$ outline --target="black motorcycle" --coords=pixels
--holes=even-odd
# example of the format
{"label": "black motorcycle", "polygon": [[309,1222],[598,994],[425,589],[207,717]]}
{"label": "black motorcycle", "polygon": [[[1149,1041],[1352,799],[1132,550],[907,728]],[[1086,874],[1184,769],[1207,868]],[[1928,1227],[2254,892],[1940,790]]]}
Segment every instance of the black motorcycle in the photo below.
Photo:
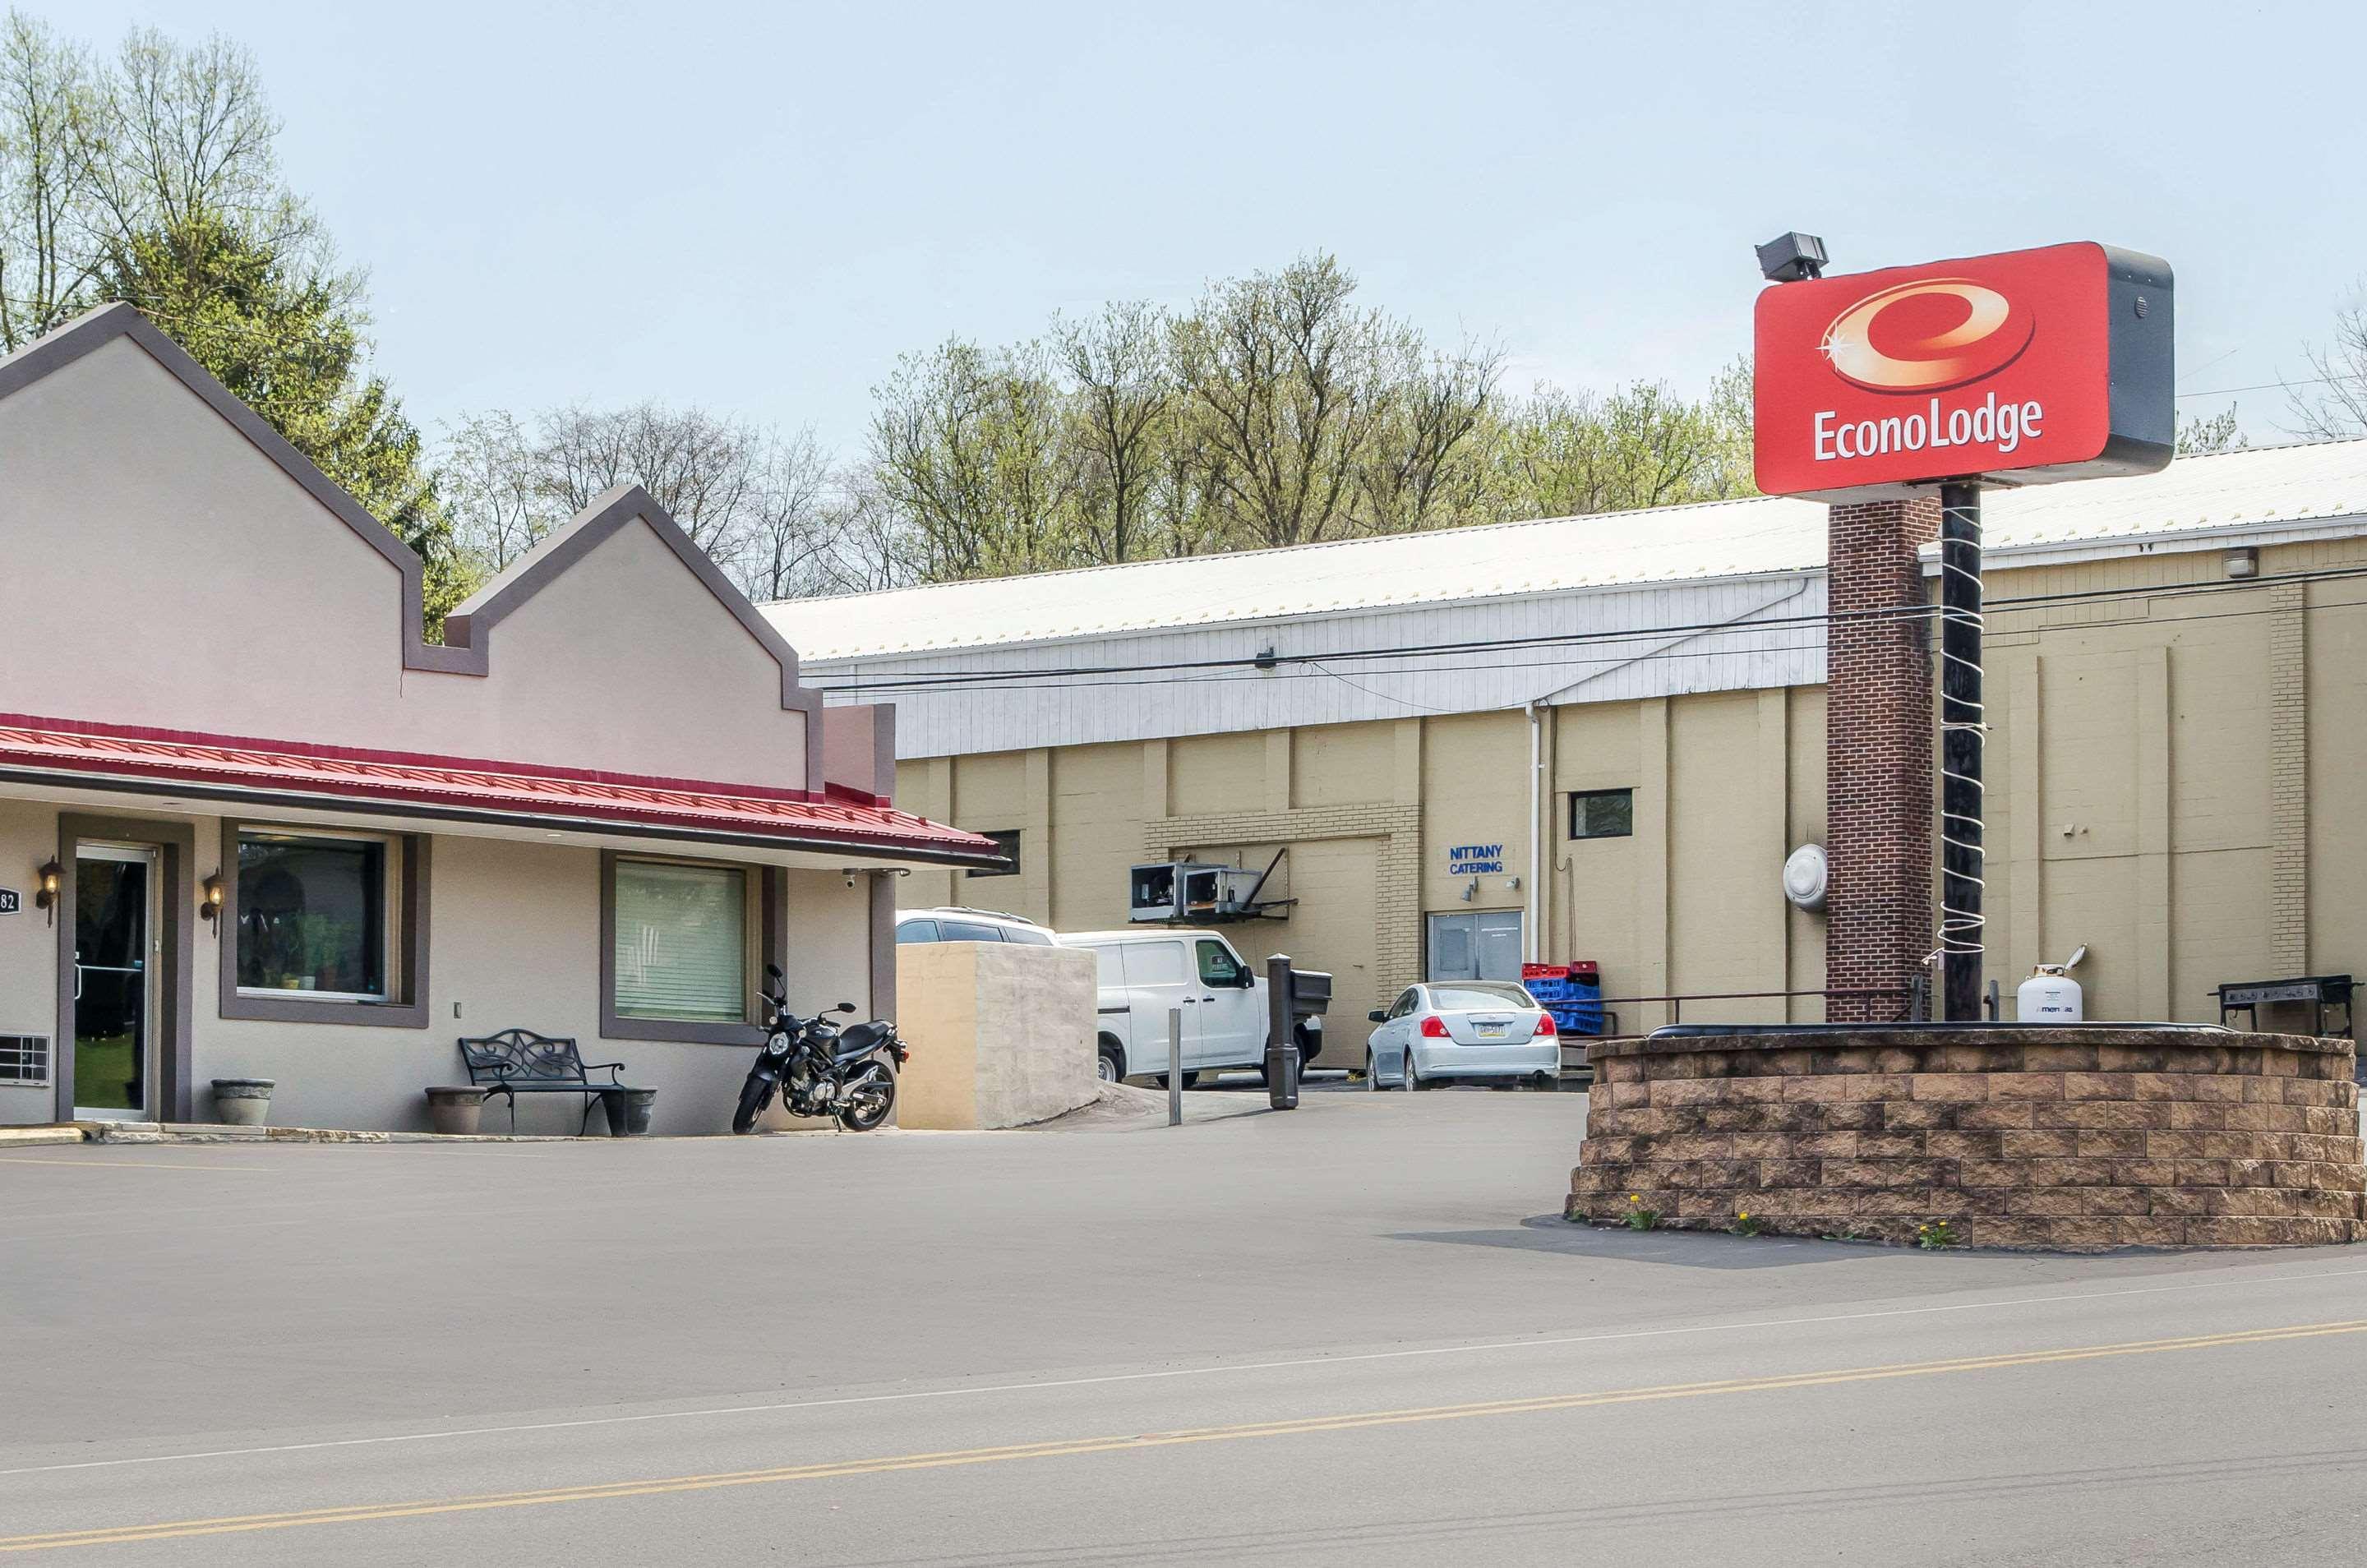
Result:
{"label": "black motorcycle", "polygon": [[[749,1134],[777,1091],[792,1115],[835,1118],[850,1132],[875,1130],[888,1119],[896,1099],[896,1071],[911,1055],[889,1022],[880,1019],[842,1029],[823,1015],[801,1021],[787,1012],[781,969],[768,964],[766,972],[774,988],[762,993],[767,1015],[767,1036],[743,1086],[732,1123],[734,1134]],[[855,1013],[854,1003],[840,1003],[832,1012]]]}

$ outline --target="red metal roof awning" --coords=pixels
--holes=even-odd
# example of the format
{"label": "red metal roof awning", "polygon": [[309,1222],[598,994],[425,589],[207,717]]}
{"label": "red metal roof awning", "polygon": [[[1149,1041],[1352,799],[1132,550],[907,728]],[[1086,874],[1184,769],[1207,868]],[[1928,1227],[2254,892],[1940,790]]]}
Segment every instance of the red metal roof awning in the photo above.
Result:
{"label": "red metal roof awning", "polygon": [[784,848],[867,852],[891,857],[990,865],[1001,863],[994,841],[888,806],[759,786],[593,773],[561,768],[149,729],[0,713],[0,778],[78,783],[153,792],[158,786],[205,797],[387,810],[460,820],[511,822],[737,842],[771,841]]}

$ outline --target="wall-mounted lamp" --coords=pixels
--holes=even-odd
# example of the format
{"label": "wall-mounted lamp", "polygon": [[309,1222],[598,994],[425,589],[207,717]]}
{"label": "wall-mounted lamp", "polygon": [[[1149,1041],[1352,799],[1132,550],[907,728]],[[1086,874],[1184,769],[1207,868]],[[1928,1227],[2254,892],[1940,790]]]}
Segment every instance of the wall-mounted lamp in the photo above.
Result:
{"label": "wall-mounted lamp", "polygon": [[37,907],[50,912],[50,923],[54,924],[55,916],[54,908],[61,893],[62,867],[54,857],[38,868],[35,898]]}
{"label": "wall-mounted lamp", "polygon": [[221,874],[217,874],[205,878],[201,886],[201,896],[198,910],[200,917],[219,934],[219,919],[226,900],[226,889]]}

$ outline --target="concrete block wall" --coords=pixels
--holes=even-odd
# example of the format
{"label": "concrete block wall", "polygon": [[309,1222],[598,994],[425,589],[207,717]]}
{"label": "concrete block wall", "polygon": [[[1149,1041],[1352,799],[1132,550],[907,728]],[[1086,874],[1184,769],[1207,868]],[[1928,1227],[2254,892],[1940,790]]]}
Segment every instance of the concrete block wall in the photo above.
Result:
{"label": "concrete block wall", "polygon": [[1730,1229],[1746,1210],[1771,1233],[1914,1240],[1919,1225],[1942,1219],[1964,1245],[2092,1251],[2122,1246],[2276,1246],[2367,1240],[2366,1187],[2350,1042],[2283,1035],[2070,1028],[2017,1032],[2010,1043],[1971,1030],[1608,1043],[1592,1053],[1598,1080],[1566,1211],[1570,1218],[1614,1224],[1639,1207],[1677,1229]]}
{"label": "concrete block wall", "polygon": [[1091,1102],[1098,1091],[1094,1048],[1098,965],[1093,954],[1083,950],[1026,944],[940,942],[905,945],[898,952],[899,1030],[912,1052],[899,1081],[898,1125],[909,1129],[968,1130],[1015,1127],[1047,1120]]}

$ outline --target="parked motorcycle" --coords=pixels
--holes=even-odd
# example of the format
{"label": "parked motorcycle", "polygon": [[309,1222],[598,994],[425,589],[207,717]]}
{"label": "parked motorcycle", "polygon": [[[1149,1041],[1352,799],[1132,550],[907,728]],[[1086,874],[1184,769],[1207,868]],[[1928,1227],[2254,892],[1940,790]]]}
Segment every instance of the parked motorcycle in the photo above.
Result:
{"label": "parked motorcycle", "polygon": [[[783,972],[776,966],[766,966],[771,987],[761,993],[765,1005],[767,1037],[743,1085],[731,1125],[735,1134],[749,1134],[777,1092],[792,1115],[835,1118],[850,1132],[870,1131],[887,1122],[896,1094],[896,1071],[911,1055],[889,1021],[878,1020],[841,1029],[824,1014],[801,1021],[787,1011]],[[844,1002],[828,1012],[854,1013],[855,1005]]]}

